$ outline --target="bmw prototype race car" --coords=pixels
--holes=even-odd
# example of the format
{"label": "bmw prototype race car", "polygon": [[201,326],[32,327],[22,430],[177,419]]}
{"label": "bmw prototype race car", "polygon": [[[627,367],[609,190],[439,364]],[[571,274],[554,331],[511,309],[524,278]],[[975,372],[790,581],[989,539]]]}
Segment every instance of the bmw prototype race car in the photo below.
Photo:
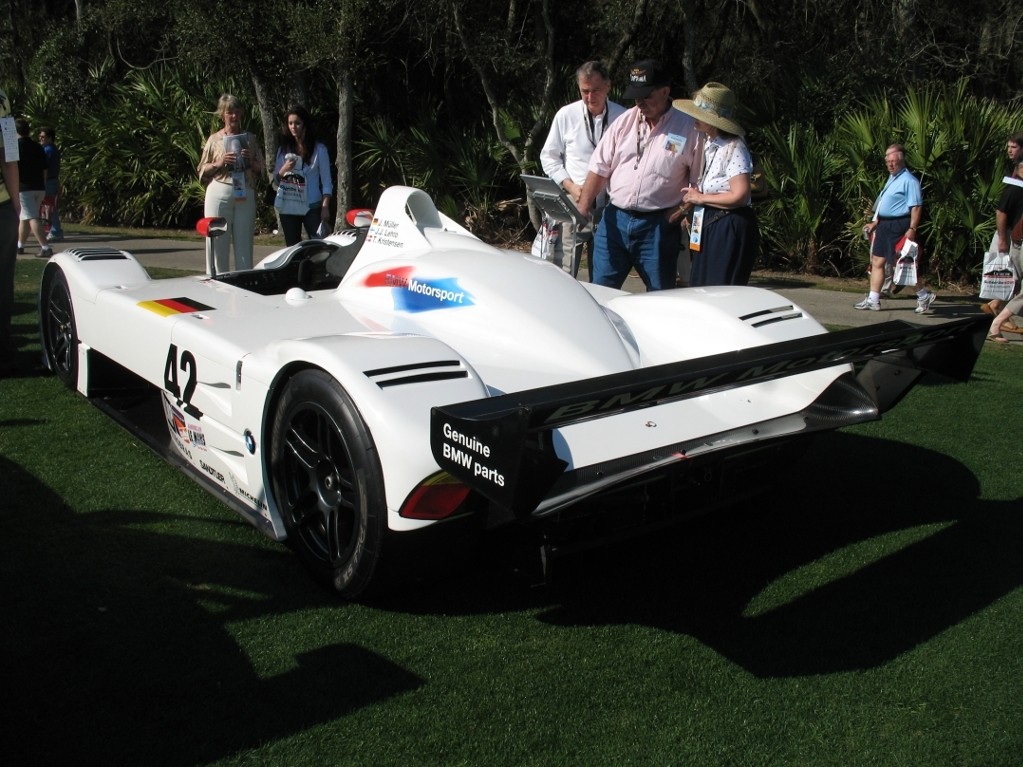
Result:
{"label": "bmw prototype race car", "polygon": [[[207,274],[155,281],[129,252],[76,247],[51,257],[39,289],[41,335],[46,364],[61,380],[103,408],[274,540],[290,542],[308,565],[344,596],[354,597],[370,583],[394,536],[468,516],[486,526],[571,524],[586,499],[672,477],[679,509],[688,513],[754,489],[758,466],[773,465],[782,446],[818,431],[875,419],[899,400],[925,370],[966,381],[984,340],[985,321],[969,319],[925,328],[898,321],[829,334],[813,317],[776,293],[752,287],[681,289],[639,295],[580,282],[546,261],[489,246],[437,210],[427,193],[398,186],[384,192],[368,226],[281,249],[250,270],[216,274],[209,256]],[[612,511],[625,523],[635,509],[619,504]],[[212,237],[223,220],[206,219]]]}

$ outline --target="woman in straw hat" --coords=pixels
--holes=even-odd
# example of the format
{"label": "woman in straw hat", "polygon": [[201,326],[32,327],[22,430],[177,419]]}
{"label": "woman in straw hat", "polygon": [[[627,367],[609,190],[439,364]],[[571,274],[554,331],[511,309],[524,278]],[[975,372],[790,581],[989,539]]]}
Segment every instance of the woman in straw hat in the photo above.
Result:
{"label": "woman in straw hat", "polygon": [[720,83],[710,82],[702,87],[691,100],[675,100],[674,106],[695,119],[697,130],[705,134],[703,166],[697,185],[686,189],[683,204],[692,207],[690,247],[693,260],[689,283],[691,287],[747,284],[759,249],[759,232],[756,217],[751,207],[751,155],[743,139],[744,129],[735,121],[736,99],[732,91]]}

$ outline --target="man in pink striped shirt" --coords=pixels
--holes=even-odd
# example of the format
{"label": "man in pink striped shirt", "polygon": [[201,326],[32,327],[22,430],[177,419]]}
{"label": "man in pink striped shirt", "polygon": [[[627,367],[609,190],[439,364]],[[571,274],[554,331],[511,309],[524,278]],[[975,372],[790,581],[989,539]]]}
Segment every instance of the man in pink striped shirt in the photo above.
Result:
{"label": "man in pink striped shirt", "polygon": [[592,277],[594,283],[620,289],[633,266],[649,291],[675,287],[677,258],[681,244],[681,227],[668,218],[681,203],[684,189],[697,180],[700,139],[693,119],[673,107],[671,99],[671,80],[658,61],[647,59],[632,65],[624,98],[636,104],[610,125],[595,149],[577,206],[582,213],[590,215],[595,198],[606,189],[609,200],[594,237]]}

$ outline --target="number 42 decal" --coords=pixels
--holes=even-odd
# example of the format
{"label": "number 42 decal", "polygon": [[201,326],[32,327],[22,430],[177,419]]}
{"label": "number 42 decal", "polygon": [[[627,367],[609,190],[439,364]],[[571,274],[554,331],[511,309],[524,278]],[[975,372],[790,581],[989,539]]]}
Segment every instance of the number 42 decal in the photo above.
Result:
{"label": "number 42 decal", "polygon": [[[191,352],[186,350],[178,354],[178,347],[174,344],[170,344],[165,364],[164,379],[164,385],[166,390],[175,397],[179,406],[184,406],[185,412],[197,418],[202,418],[202,413],[190,403],[197,385],[197,367],[195,357]],[[183,390],[179,383],[179,371],[184,373],[184,385]]]}

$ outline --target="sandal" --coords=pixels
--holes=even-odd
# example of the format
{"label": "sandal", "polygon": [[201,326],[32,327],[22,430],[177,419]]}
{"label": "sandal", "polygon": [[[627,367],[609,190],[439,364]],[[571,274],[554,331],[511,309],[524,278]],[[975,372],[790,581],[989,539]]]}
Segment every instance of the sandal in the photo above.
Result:
{"label": "sandal", "polygon": [[980,305],[980,308],[983,313],[990,315],[995,315],[996,313],[994,309],[990,303],[985,303]]}
{"label": "sandal", "polygon": [[986,339],[988,341],[992,341],[998,343],[1009,343],[1007,339],[1004,338],[999,335],[993,335],[989,334]]}
{"label": "sandal", "polygon": [[1002,332],[1006,332],[1018,334],[1023,334],[1023,328],[1009,322],[1004,322],[1000,329]]}

